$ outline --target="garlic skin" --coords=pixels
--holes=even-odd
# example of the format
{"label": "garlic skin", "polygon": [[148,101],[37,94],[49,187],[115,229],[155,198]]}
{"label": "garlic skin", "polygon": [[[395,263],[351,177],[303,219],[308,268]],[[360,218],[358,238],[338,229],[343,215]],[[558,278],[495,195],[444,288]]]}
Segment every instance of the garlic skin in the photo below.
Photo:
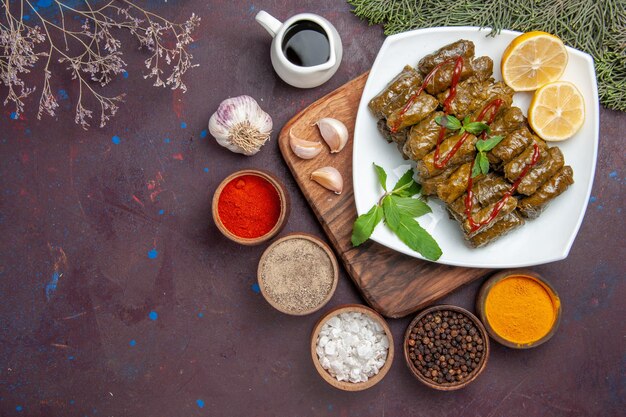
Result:
{"label": "garlic skin", "polygon": [[348,140],[348,131],[346,126],[339,120],[331,118],[322,118],[316,122],[321,135],[330,148],[331,153],[336,153],[342,150],[345,146]]}
{"label": "garlic skin", "polygon": [[322,186],[334,192],[339,195],[343,189],[343,180],[341,175],[338,170],[332,167],[328,166],[326,167],[320,168],[311,173],[310,179],[316,182]]}
{"label": "garlic skin", "polygon": [[217,110],[210,118],[208,127],[210,132],[219,144],[236,153],[240,153],[249,156],[256,154],[269,138],[273,125],[272,119],[267,113],[263,111],[254,98],[246,95],[242,95],[222,101]]}
{"label": "garlic skin", "polygon": [[302,159],[311,159],[317,156],[322,151],[323,145],[318,141],[307,141],[300,138],[294,135],[290,128],[289,135],[289,143],[291,148],[295,155]]}

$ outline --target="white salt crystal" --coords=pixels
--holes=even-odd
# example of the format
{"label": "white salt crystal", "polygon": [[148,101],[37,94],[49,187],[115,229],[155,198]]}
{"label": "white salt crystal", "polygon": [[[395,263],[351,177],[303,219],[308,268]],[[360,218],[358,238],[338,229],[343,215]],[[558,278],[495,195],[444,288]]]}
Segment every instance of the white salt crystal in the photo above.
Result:
{"label": "white salt crystal", "polygon": [[389,341],[381,325],[363,313],[352,312],[340,314],[331,318],[323,325],[318,337],[316,350],[321,366],[339,381],[349,381],[355,383],[367,381],[369,377],[376,375],[384,364],[388,354]]}
{"label": "white salt crystal", "polygon": [[340,318],[336,316],[329,319],[326,324],[331,327],[339,327],[341,324],[341,320],[339,319]]}

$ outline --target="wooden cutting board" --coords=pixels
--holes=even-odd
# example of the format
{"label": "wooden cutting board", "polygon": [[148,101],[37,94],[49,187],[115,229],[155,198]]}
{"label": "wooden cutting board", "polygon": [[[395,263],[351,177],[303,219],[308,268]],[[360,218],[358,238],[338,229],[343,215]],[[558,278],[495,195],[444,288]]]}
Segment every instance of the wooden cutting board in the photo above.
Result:
{"label": "wooden cutting board", "polygon": [[[284,158],[299,186],[325,231],[332,245],[342,260],[347,272],[369,305],[386,317],[395,318],[402,317],[422,308],[467,283],[487,274],[490,270],[453,267],[419,260],[397,252],[370,240],[355,249],[350,242],[353,223],[357,215],[354,200],[352,178],[352,140],[358,106],[368,74],[365,73],[315,102],[292,118],[283,128],[279,136],[279,147]],[[350,140],[340,153],[330,154],[327,147],[313,160],[302,160],[293,153],[289,145],[289,131],[302,139],[323,141],[314,122],[324,117],[330,117],[340,120],[348,127]],[[323,166],[334,166],[343,175],[344,187],[342,195],[336,195],[310,180],[310,173]]]}

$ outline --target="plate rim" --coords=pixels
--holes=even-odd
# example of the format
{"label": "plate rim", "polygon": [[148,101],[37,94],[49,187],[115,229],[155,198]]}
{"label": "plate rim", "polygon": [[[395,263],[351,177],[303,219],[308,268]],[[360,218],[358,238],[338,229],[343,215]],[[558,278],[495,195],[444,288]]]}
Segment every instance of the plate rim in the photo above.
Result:
{"label": "plate rim", "polygon": [[[583,204],[567,241],[559,250],[555,250],[548,256],[539,257],[535,259],[521,262],[487,262],[475,263],[450,259],[433,261],[425,258],[405,245],[394,247],[372,235],[370,239],[390,249],[424,261],[453,266],[487,268],[511,268],[535,266],[558,261],[567,258],[579,231],[587,211],[596,171],[599,142],[599,128],[600,106],[598,98],[597,76],[596,76],[593,57],[587,53],[566,45],[568,54],[573,54],[584,60],[591,73],[590,85],[594,98],[593,113],[598,116],[592,119],[593,142],[589,178]],[[363,89],[364,93],[368,89],[369,83],[374,82],[371,76],[380,64],[381,54],[391,44],[403,39],[426,34],[458,32],[484,32],[487,38],[493,29],[489,27],[465,26],[441,26],[436,27],[416,29],[392,35],[386,37],[377,54]],[[355,123],[354,141],[353,146],[357,144],[358,139],[357,130],[361,118],[366,116],[361,114],[361,109],[364,105],[364,96],[362,95],[358,105]],[[503,29],[494,36],[505,34],[511,36],[517,36],[525,32]],[[359,208],[359,203],[356,196],[356,187],[354,193],[354,199],[357,216],[367,212],[363,207]],[[354,168],[359,155],[353,151],[352,162]],[[357,172],[352,168],[352,180],[355,185]],[[459,33],[459,38],[463,37],[463,33]],[[590,114],[590,109],[585,112]]]}

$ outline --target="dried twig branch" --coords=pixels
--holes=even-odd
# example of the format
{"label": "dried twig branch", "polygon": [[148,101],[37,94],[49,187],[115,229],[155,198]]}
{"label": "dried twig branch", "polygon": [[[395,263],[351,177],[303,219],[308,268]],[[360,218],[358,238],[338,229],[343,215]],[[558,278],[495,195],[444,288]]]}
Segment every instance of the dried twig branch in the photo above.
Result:
{"label": "dried twig branch", "polygon": [[[53,0],[59,11],[58,23],[52,21],[37,9],[31,0],[21,0],[11,3],[7,0],[0,0],[4,14],[0,13],[0,84],[8,88],[4,104],[13,103],[18,115],[24,111],[24,98],[36,90],[34,86],[27,86],[23,79],[36,65],[41,57],[47,58],[43,67],[43,77],[37,117],[41,118],[43,113],[54,116],[59,105],[52,91],[51,80],[54,75],[50,66],[53,60],[67,65],[66,69],[80,87],[75,109],[75,122],[86,129],[94,112],[84,100],[89,94],[98,102],[101,128],[117,112],[119,103],[123,100],[125,94],[109,97],[97,92],[94,83],[104,87],[119,74],[125,72],[126,64],[122,58],[122,44],[112,31],[116,29],[127,29],[139,42],[140,46],[145,48],[152,54],[144,61],[149,72],[143,76],[154,80],[153,86],[167,86],[185,92],[187,88],[182,79],[187,70],[195,66],[187,47],[193,42],[192,33],[201,20],[194,13],[185,23],[177,24],[144,9],[127,0],[112,0],[98,7],[93,6],[89,0],[83,0],[85,9],[72,7],[58,0]],[[69,16],[78,16],[83,25],[79,28],[71,28]],[[34,15],[31,23],[24,23],[25,10]],[[62,44],[57,43],[62,36]]]}

